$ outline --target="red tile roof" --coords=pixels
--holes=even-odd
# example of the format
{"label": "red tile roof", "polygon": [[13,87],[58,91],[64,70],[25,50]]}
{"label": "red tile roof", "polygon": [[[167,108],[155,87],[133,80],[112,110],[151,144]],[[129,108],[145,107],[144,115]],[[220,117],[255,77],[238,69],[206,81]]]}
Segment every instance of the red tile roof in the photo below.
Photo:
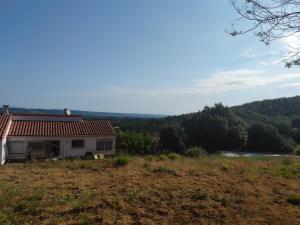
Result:
{"label": "red tile roof", "polygon": [[2,114],[4,115],[0,115],[0,140],[2,140],[7,129],[9,120],[10,120],[11,115],[7,114]]}
{"label": "red tile roof", "polygon": [[69,121],[65,122],[59,121],[27,121],[13,121],[8,135],[11,136],[111,136],[116,134],[113,128],[110,123],[111,122],[98,120],[90,121]]}

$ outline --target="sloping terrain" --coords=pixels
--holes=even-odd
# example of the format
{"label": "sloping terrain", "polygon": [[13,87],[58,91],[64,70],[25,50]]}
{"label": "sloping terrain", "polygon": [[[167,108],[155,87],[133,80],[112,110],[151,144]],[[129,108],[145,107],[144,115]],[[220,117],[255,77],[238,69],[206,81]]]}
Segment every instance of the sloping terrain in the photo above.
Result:
{"label": "sloping terrain", "polygon": [[290,119],[297,116],[300,117],[300,96],[296,96],[294,97],[282,98],[259,101],[248,103],[238,106],[231,107],[231,109],[234,113],[245,121],[250,123],[254,121],[271,121],[278,120]]}
{"label": "sloping terrain", "polygon": [[149,162],[142,158],[134,158],[129,165],[122,167],[115,167],[111,158],[100,161],[64,161],[21,164],[10,164],[0,167],[0,224],[173,224],[290,224],[300,224],[300,207],[295,195],[300,194],[300,159],[275,158],[271,159],[267,158],[248,159],[244,158],[228,159],[220,157],[213,158],[191,159],[185,158],[173,161],[155,159]]}

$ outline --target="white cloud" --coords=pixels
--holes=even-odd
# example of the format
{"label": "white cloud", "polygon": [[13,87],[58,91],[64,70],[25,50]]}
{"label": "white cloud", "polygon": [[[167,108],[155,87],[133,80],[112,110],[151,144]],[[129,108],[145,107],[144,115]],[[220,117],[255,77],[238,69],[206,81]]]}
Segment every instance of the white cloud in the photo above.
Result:
{"label": "white cloud", "polygon": [[242,90],[248,89],[289,81],[293,81],[296,79],[300,80],[300,73],[291,73],[270,75],[263,71],[259,70],[254,70],[241,69],[237,70],[220,71],[207,78],[196,79],[192,81],[192,85],[189,87],[184,87],[176,89],[174,88],[165,88],[161,89],[153,88],[140,88],[121,86],[111,86],[102,88],[101,91],[71,92],[58,92],[56,93],[74,97],[108,98],[106,97],[119,98],[124,98],[134,100],[143,97],[147,97],[152,99],[167,98],[172,98],[178,96],[204,96],[218,94],[224,92]]}
{"label": "white cloud", "polygon": [[282,43],[284,44],[286,49],[288,50],[292,50],[296,48],[300,48],[300,34],[298,33],[295,34],[287,37],[285,37],[282,39]]}
{"label": "white cloud", "polygon": [[300,87],[300,82],[297,82],[293,83],[288,83],[278,86],[281,87]]}

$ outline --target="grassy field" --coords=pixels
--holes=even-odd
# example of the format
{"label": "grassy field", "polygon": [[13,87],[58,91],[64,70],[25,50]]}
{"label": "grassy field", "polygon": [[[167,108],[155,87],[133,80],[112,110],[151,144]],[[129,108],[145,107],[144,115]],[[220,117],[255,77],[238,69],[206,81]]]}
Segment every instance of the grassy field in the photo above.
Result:
{"label": "grassy field", "polygon": [[40,163],[10,164],[0,167],[0,224],[167,224],[296,224],[300,224],[300,159],[272,158],[256,158],[252,159],[242,158],[205,157],[198,159],[185,158],[170,160],[165,157],[149,157],[145,158],[133,157],[128,165],[122,166],[116,166],[114,158],[96,161],[54,161]]}

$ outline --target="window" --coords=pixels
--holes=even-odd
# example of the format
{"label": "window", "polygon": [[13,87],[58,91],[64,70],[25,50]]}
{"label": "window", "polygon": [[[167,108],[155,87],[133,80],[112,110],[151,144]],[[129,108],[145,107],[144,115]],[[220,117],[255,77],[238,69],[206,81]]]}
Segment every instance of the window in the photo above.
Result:
{"label": "window", "polygon": [[72,148],[84,148],[84,140],[73,140],[72,143]]}
{"label": "window", "polygon": [[105,142],[103,141],[97,141],[97,145],[96,150],[99,151],[104,151],[105,149]]}
{"label": "window", "polygon": [[113,142],[111,141],[105,141],[105,150],[112,150],[113,148]]}
{"label": "window", "polygon": [[98,151],[113,150],[113,141],[111,140],[100,140],[102,141],[97,141],[97,143],[96,150]]}

